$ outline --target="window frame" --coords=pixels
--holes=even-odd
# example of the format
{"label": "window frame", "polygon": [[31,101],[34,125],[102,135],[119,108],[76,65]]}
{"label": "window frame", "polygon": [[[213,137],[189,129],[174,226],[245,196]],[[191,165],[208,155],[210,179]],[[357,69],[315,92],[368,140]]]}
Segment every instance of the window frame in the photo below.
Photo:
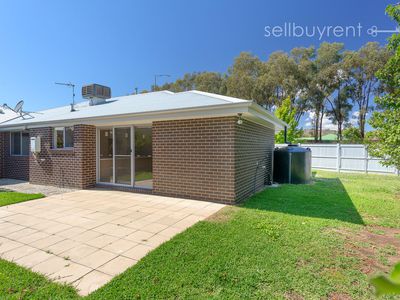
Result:
{"label": "window frame", "polygon": [[[24,154],[23,151],[23,135],[24,133],[29,135],[29,132],[25,131],[11,131],[10,134],[10,156],[26,157],[30,155],[30,137],[28,140],[28,150],[27,154]],[[13,139],[13,134],[15,134],[17,133],[19,134],[20,144],[19,154],[17,154],[13,153],[12,149]],[[14,147],[15,149],[15,146]]]}
{"label": "window frame", "polygon": [[[74,147],[74,126],[66,126],[62,127],[55,127],[53,130],[53,148],[54,150],[73,149]],[[73,129],[72,130],[72,146],[70,146],[66,147],[66,130],[69,128]],[[57,144],[57,133],[58,131],[62,131],[63,137],[63,143],[62,147],[58,147]]]}

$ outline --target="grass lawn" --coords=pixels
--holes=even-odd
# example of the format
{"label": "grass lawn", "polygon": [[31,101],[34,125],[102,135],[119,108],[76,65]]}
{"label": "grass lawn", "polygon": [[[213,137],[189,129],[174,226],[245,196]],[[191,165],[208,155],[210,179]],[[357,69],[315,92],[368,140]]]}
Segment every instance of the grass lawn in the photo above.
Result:
{"label": "grass lawn", "polygon": [[35,299],[39,300],[50,299],[54,300],[59,299],[74,299],[78,298],[77,294],[74,288],[69,286],[53,283],[43,276],[32,272],[11,262],[0,259],[0,299]]}
{"label": "grass lawn", "polygon": [[4,206],[20,202],[29,201],[27,200],[32,200],[44,197],[44,195],[40,194],[27,194],[0,190],[0,206]]}
{"label": "grass lawn", "polygon": [[[87,297],[89,299],[166,299],[174,298],[207,299],[211,298],[222,299],[252,298],[265,299],[373,299],[373,290],[367,280],[375,274],[388,271],[393,263],[400,259],[400,178],[393,176],[338,174],[318,171],[315,183],[308,185],[284,185],[261,192],[239,207],[227,207],[207,221],[200,222],[155,250],[130,269]],[[70,299],[77,296],[71,288],[48,282],[43,277],[0,260],[0,298]]]}
{"label": "grass lawn", "polygon": [[144,171],[140,172],[136,172],[135,177],[135,181],[139,181],[148,180],[153,178],[152,174],[154,173],[151,172]]}

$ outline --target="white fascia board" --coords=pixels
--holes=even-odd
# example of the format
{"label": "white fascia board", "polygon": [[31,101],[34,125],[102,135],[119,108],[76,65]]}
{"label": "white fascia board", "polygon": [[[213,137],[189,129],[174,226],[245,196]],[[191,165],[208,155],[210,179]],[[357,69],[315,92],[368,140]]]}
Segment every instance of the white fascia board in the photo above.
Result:
{"label": "white fascia board", "polygon": [[112,125],[123,125],[130,124],[134,125],[147,124],[157,121],[177,120],[188,119],[207,118],[228,116],[237,115],[238,113],[242,113],[248,110],[246,106],[241,105],[239,106],[233,106],[209,109],[190,110],[171,112],[167,113],[153,114],[142,114],[130,116],[121,117],[117,118],[106,118],[99,120],[87,120],[82,124],[101,126]]}
{"label": "white fascia board", "polygon": [[283,130],[286,125],[287,127],[287,124],[278,118],[273,114],[265,109],[259,105],[255,103],[251,103],[253,104],[249,107],[249,113],[254,116],[266,121],[267,122],[273,124],[275,128],[275,131],[279,132],[279,131]]}
{"label": "white fascia board", "polygon": [[271,129],[277,132],[275,125],[272,123],[256,116],[250,113],[245,113],[242,118],[248,120],[252,122],[260,125]]}
{"label": "white fascia board", "polygon": [[53,127],[62,126],[70,126],[76,124],[81,124],[101,126],[114,125],[122,125],[129,124],[133,125],[142,124],[148,124],[154,121],[172,120],[215,117],[230,116],[248,112],[248,108],[251,103],[245,103],[222,104],[209,106],[175,110],[169,110],[131,114],[115,115],[98,117],[84,118],[55,121],[37,122],[22,124],[17,124],[8,126],[4,125],[0,126],[0,131],[20,130],[24,130],[32,128],[37,128],[49,126]]}
{"label": "white fascia board", "polygon": [[250,107],[249,109],[250,113],[254,114],[254,115],[262,118],[274,124],[277,130],[283,130],[285,126],[289,126],[284,122],[278,118],[272,113],[261,106],[254,102],[253,102]]}

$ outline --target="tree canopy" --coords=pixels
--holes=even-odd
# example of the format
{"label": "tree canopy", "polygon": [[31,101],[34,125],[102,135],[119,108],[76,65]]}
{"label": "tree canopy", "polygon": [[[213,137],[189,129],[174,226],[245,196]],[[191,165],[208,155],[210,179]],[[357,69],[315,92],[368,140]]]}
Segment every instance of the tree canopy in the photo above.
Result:
{"label": "tree canopy", "polygon": [[[400,80],[400,34],[394,34],[390,39],[388,47],[395,53],[387,62],[385,66],[377,74],[378,78],[382,83],[387,91],[384,95],[375,99],[379,109],[373,113],[370,123],[375,130],[369,134],[369,147],[370,153],[378,157],[385,158],[384,165],[393,166],[400,170]],[[387,8],[387,12],[400,26],[400,4],[392,5]]]}

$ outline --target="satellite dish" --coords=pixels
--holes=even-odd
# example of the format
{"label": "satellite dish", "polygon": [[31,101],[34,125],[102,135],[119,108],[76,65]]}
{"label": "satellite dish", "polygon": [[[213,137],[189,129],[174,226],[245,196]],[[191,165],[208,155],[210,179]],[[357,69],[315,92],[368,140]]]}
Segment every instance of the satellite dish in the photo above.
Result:
{"label": "satellite dish", "polygon": [[[3,123],[16,119],[20,118],[27,119],[27,117],[31,119],[34,118],[33,113],[34,112],[28,112],[23,110],[24,101],[22,100],[16,104],[16,105],[14,109],[10,108],[6,103],[2,105],[1,111],[3,111],[4,114],[4,110],[8,109],[20,115],[16,117],[0,123],[0,124]],[[0,113],[1,115],[1,112]]]}
{"label": "satellite dish", "polygon": [[18,102],[15,107],[14,110],[16,113],[22,113],[22,110],[24,102],[23,100],[22,100]]}

